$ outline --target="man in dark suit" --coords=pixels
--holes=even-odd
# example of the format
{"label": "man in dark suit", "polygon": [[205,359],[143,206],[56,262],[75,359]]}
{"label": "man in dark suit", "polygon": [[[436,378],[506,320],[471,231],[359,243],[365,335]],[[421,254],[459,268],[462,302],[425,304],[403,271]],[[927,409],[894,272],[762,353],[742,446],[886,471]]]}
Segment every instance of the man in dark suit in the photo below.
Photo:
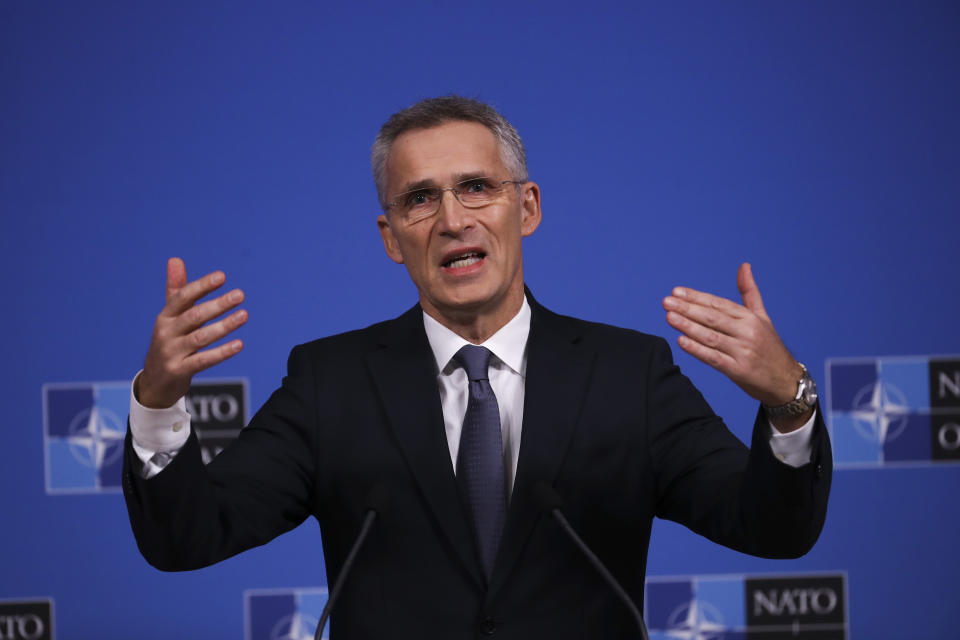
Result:
{"label": "man in dark suit", "polygon": [[332,622],[335,638],[637,638],[631,619],[536,499],[537,485],[550,485],[561,498],[564,512],[640,607],[652,516],[674,519],[724,545],[765,557],[795,557],[809,550],[822,528],[830,482],[830,450],[809,377],[777,338],[747,264],[737,274],[744,305],[686,288],[664,299],[668,322],[682,332],[679,346],[721,370],[761,403],[750,450],[734,438],[672,361],[668,346],[660,338],[554,314],[537,303],[524,285],[521,243],[541,222],[539,186],[528,180],[522,145],[512,127],[488,105],[455,97],[423,101],[387,121],[374,145],[373,166],[384,215],[377,220],[388,256],[405,265],[419,292],[419,304],[396,319],[294,348],[287,377],[235,442],[205,468],[181,402],[193,374],[239,352],[238,339],[204,350],[247,320],[242,309],[210,323],[243,301],[239,290],[196,304],[225,281],[220,271],[188,284],[182,261],[169,261],[167,304],[157,320],[144,369],[135,379],[124,471],[124,491],[138,546],[150,563],[165,571],[199,568],[268,541],[313,514],[321,524],[329,581],[336,579],[368,506],[376,506],[379,517],[346,585]]}

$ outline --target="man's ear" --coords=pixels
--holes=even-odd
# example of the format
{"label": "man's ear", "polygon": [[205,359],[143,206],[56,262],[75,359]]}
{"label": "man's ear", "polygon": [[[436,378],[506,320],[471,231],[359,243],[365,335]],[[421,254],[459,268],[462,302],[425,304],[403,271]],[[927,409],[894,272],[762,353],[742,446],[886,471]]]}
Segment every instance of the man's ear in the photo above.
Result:
{"label": "man's ear", "polygon": [[389,223],[385,214],[381,214],[377,219],[378,227],[384,244],[385,250],[390,259],[399,264],[404,264],[403,256],[400,250],[398,242]]}
{"label": "man's ear", "polygon": [[522,219],[521,220],[521,232],[523,237],[530,236],[538,227],[542,219],[541,202],[541,196],[539,186],[533,182],[527,182],[522,185],[520,194]]}

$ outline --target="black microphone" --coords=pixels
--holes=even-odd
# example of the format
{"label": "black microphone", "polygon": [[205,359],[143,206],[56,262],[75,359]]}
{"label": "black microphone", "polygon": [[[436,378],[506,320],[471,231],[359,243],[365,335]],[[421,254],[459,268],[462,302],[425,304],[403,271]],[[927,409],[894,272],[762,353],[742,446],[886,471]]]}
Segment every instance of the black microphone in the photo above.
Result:
{"label": "black microphone", "polygon": [[383,510],[389,499],[389,492],[383,484],[377,484],[369,492],[365,503],[366,507],[366,513],[359,533],[345,560],[337,580],[329,594],[328,600],[323,610],[314,635],[314,640],[320,640],[327,621],[337,598],[351,569],[358,552],[363,544],[379,512]]}
{"label": "black microphone", "polygon": [[533,492],[534,498],[539,507],[545,511],[550,512],[565,532],[629,610],[635,621],[643,640],[650,640],[641,614],[629,596],[595,554],[576,532],[562,512],[562,501],[560,497],[552,487],[544,482],[539,482],[534,488]]}

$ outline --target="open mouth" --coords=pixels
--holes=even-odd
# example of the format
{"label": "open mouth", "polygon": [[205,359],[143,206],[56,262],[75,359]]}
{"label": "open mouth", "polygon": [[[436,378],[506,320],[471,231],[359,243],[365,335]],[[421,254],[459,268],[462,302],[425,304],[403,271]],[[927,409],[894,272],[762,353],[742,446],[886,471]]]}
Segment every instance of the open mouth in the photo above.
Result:
{"label": "open mouth", "polygon": [[462,254],[458,254],[442,264],[443,267],[449,269],[459,269],[468,267],[478,263],[485,258],[486,253],[474,251],[470,251]]}

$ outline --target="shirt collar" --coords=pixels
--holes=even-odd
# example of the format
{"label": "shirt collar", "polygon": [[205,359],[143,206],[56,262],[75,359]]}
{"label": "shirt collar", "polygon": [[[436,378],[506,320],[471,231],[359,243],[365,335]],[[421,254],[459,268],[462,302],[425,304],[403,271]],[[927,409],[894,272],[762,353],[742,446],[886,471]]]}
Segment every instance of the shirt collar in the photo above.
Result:
{"label": "shirt collar", "polygon": [[[530,327],[531,310],[525,295],[521,308],[511,320],[486,341],[481,344],[492,352],[494,356],[519,375],[524,376],[526,366],[525,353]],[[439,371],[444,372],[454,355],[465,345],[471,343],[444,326],[425,312],[423,312],[424,328]]]}

